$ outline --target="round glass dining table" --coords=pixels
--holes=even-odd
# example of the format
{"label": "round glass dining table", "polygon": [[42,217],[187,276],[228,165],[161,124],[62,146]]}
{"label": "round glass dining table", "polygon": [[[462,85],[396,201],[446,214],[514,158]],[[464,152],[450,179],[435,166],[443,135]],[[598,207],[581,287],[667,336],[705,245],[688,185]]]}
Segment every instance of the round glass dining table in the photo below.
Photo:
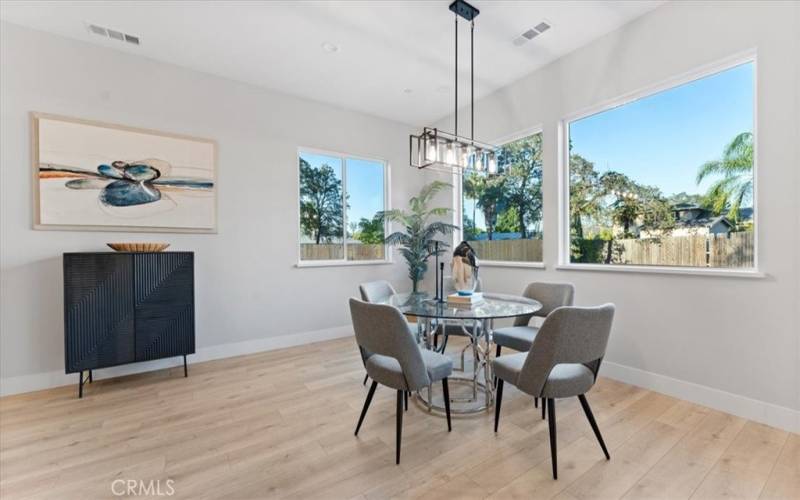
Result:
{"label": "round glass dining table", "polygon": [[[483,300],[473,305],[456,305],[437,300],[427,293],[399,293],[389,297],[383,302],[398,308],[409,320],[417,322],[417,341],[425,347],[443,353],[447,345],[447,337],[455,335],[462,336],[469,341],[460,353],[461,362],[459,371],[464,374],[449,377],[451,383],[467,385],[472,391],[451,391],[451,412],[463,414],[479,413],[490,408],[493,403],[493,376],[491,372],[492,330],[496,319],[529,316],[541,309],[543,305],[535,300],[513,295],[484,293]],[[445,410],[440,395],[434,396],[429,386],[426,394],[418,393],[417,397],[429,409]],[[435,342],[435,334],[445,332],[441,345]],[[471,351],[471,356],[467,359],[466,352]],[[485,397],[479,398],[479,391]]]}

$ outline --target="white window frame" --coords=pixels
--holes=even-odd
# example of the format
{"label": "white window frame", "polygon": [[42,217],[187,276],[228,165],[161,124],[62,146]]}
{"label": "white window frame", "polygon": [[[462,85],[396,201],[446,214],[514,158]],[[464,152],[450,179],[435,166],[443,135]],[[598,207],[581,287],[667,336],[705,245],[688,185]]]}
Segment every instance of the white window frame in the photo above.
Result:
{"label": "white window frame", "polygon": [[[295,160],[297,202],[296,203],[297,216],[296,220],[297,236],[297,260],[296,267],[301,268],[374,265],[393,264],[393,259],[391,248],[384,243],[384,258],[372,260],[347,260],[347,210],[346,206],[347,186],[347,160],[357,160],[374,162],[383,164],[383,175],[384,205],[383,210],[391,210],[391,167],[387,160],[317,148],[301,146],[297,148]],[[343,241],[343,259],[329,260],[302,260],[301,239],[302,234],[300,204],[300,179],[299,160],[303,153],[329,156],[339,158],[342,163],[343,226],[344,230]],[[388,234],[390,227],[389,221],[384,221],[384,233]]]}
{"label": "white window frame", "polygon": [[[758,133],[757,129],[758,117],[758,85],[757,54],[756,49],[751,49],[692,70],[677,76],[600,103],[563,117],[558,123],[558,190],[559,194],[558,213],[558,263],[555,269],[570,270],[700,275],[755,278],[765,277],[759,266],[759,234],[762,228],[758,220],[760,211],[758,207]],[[747,63],[753,63],[753,188],[754,258],[753,267],[736,269],[677,266],[657,266],[617,264],[590,264],[570,262],[570,224],[569,201],[570,192],[569,177],[569,126],[572,122],[655,95]]]}
{"label": "white window frame", "polygon": [[[461,242],[463,238],[463,173],[454,172],[453,176],[454,194],[453,198],[454,214],[453,222],[459,229],[453,233],[453,248]],[[478,256],[481,266],[492,267],[514,267],[538,269],[545,269],[545,258],[544,237],[543,244],[542,260],[533,262],[521,261],[494,261],[481,259],[480,254]],[[491,143],[500,146],[537,134],[542,134],[542,147],[544,150],[544,128],[542,124],[537,125],[518,131],[491,141]],[[543,237],[544,235],[544,202],[542,205],[542,219],[541,224]],[[542,195],[544,199],[544,182],[545,176],[543,170],[542,183]]]}

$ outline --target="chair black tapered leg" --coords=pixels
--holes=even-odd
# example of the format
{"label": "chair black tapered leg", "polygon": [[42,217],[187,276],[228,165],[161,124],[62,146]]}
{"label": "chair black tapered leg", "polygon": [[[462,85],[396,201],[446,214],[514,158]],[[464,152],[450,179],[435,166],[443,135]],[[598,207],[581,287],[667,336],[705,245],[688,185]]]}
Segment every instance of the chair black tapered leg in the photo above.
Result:
{"label": "chair black tapered leg", "polygon": [[365,375],[362,385],[364,385],[365,386],[368,380],[369,376],[370,375],[366,374]]}
{"label": "chair black tapered leg", "polygon": [[549,401],[545,398],[542,398],[542,417],[543,421],[545,419],[547,403]]}
{"label": "chair black tapered leg", "polygon": [[557,455],[556,432],[555,409],[554,399],[548,397],[547,402],[549,432],[551,455],[551,459],[553,475],[554,480],[557,479]]}
{"label": "chair black tapered leg", "polygon": [[408,403],[409,391],[404,391],[404,410],[407,411],[408,411]]}
{"label": "chair black tapered leg", "polygon": [[499,419],[502,399],[504,382],[502,379],[497,379],[497,383],[495,407],[495,412],[494,433],[498,432]]}
{"label": "chair black tapered leg", "polygon": [[450,399],[449,392],[448,378],[442,378],[443,395],[447,419],[448,431],[449,433],[452,429],[451,422]]}
{"label": "chair black tapered leg", "polygon": [[587,418],[607,460],[610,460],[610,456],[596,422],[585,395],[579,395],[578,397]]}
{"label": "chair black tapered leg", "polygon": [[83,383],[84,385],[83,371],[80,371],[79,376],[79,398],[82,398],[83,392]]}
{"label": "chair black tapered leg", "polygon": [[536,397],[534,397],[534,403],[536,408],[538,408],[538,398]]}
{"label": "chair black tapered leg", "polygon": [[402,434],[403,406],[403,391],[398,389],[397,394],[396,422],[396,465],[400,463],[401,440]]}
{"label": "chair black tapered leg", "polygon": [[[501,351],[501,345],[497,345],[496,350],[495,358],[500,357]],[[498,379],[495,375],[493,378],[493,386],[496,387],[498,386]]]}
{"label": "chair black tapered leg", "polygon": [[377,386],[377,382],[373,381],[370,388],[365,401],[356,429],[354,434],[357,436],[370,404]]}

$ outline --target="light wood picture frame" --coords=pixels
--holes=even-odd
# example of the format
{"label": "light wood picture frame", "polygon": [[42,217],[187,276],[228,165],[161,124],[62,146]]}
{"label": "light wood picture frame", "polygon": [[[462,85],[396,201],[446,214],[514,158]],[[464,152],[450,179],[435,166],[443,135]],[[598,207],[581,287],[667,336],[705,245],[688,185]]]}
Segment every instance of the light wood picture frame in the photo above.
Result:
{"label": "light wood picture frame", "polygon": [[37,112],[31,112],[33,211],[33,229],[52,230],[198,233],[217,233],[217,144],[214,140]]}

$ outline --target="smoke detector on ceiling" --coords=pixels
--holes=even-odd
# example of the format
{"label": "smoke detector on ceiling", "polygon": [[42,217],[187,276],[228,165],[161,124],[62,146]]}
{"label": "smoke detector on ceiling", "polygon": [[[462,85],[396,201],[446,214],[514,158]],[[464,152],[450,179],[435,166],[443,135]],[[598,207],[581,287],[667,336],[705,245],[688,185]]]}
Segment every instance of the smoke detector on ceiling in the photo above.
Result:
{"label": "smoke detector on ceiling", "polygon": [[551,28],[550,22],[542,21],[535,26],[527,30],[513,40],[513,44],[516,46],[520,46],[526,43],[536,37],[540,35]]}
{"label": "smoke detector on ceiling", "polygon": [[93,34],[107,38],[110,38],[118,41],[125,42],[135,45],[140,45],[140,38],[137,36],[121,32],[120,31],[86,22],[85,24],[88,31]]}

